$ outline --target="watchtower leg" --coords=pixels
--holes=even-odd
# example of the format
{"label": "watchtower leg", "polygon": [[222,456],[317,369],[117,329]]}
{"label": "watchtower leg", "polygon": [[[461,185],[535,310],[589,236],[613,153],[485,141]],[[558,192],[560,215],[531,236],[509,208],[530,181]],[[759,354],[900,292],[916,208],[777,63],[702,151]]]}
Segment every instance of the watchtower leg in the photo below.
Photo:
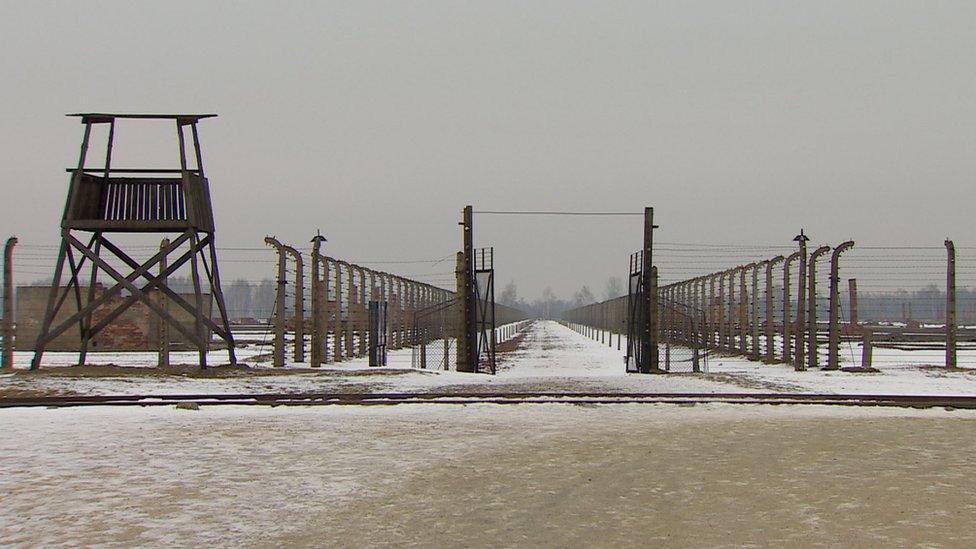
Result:
{"label": "watchtower leg", "polygon": [[[87,353],[91,337],[92,317],[92,313],[88,313],[80,324],[82,333],[81,344],[79,358],[79,363],[83,365],[86,363]],[[91,272],[87,297],[87,303],[93,302],[97,281],[98,267],[97,263],[92,262]],[[101,250],[101,233],[97,232],[93,234],[92,242],[92,246],[95,256],[98,257]],[[82,303],[78,295],[78,310],[82,310]]]}
{"label": "watchtower leg", "polygon": [[30,369],[35,370],[39,367],[47,342],[43,338],[48,332],[56,312],[55,307],[60,287],[60,283],[67,253],[67,248],[66,229],[62,229],[62,241],[60,246],[53,279],[45,315],[43,320],[39,338],[35,345],[35,353],[31,363]]}
{"label": "watchtower leg", "polygon": [[214,235],[211,234],[209,246],[212,274],[211,285],[213,297],[216,301],[218,309],[222,319],[222,326],[225,330],[229,361],[231,365],[237,365],[235,346],[232,332],[230,327],[229,318],[220,282]]}
{"label": "watchtower leg", "polygon": [[201,368],[207,368],[207,342],[203,324],[201,320],[201,315],[205,314],[203,308],[203,302],[199,274],[198,259],[197,257],[199,238],[195,231],[190,236],[191,249],[191,275],[194,288],[194,292],[196,309],[194,316],[194,332],[199,339],[199,360]]}

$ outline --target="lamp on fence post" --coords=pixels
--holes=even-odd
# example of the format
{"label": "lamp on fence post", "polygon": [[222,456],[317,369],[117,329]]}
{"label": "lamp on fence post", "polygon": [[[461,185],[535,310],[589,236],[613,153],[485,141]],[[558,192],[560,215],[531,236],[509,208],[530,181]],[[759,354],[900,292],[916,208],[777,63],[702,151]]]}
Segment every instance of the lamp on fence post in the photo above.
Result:
{"label": "lamp on fence post", "polygon": [[318,230],[316,235],[311,241],[312,245],[311,260],[311,306],[312,310],[311,321],[311,367],[319,367],[323,359],[323,318],[322,311],[323,301],[328,297],[322,295],[322,281],[320,275],[320,253],[322,244],[328,240]]}
{"label": "lamp on fence post", "polygon": [[794,366],[797,371],[802,371],[806,370],[804,346],[805,324],[806,286],[807,252],[807,243],[809,239],[801,228],[801,233],[793,239],[799,246],[799,279],[797,297],[797,319],[796,342],[796,350]]}

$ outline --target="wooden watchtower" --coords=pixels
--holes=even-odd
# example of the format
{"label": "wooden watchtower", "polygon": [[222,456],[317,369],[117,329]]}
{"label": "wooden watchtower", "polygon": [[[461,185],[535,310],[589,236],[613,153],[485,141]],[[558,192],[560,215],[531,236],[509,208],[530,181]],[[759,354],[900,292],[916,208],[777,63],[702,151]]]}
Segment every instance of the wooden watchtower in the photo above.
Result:
{"label": "wooden watchtower", "polygon": [[[200,120],[217,116],[213,114],[115,114],[87,113],[67,115],[80,118],[84,129],[78,166],[72,169],[68,194],[61,225],[62,238],[47,307],[35,348],[31,369],[39,368],[46,344],[73,327],[80,328],[81,342],[79,364],[84,364],[91,339],[136,302],[141,302],[170,326],[178,331],[198,350],[201,367],[205,367],[211,331],[226,342],[230,364],[236,364],[233,338],[220,285],[215,244],[215,229],[209,186],[204,171],[197,125]],[[116,124],[121,118],[175,124],[180,163],[178,168],[115,168],[111,166]],[[158,252],[140,264],[108,237],[119,233],[159,233],[171,235]],[[108,125],[106,152],[103,167],[86,167],[86,160],[92,129],[95,124]],[[195,301],[191,303],[168,287],[167,278],[189,261]],[[193,317],[193,329],[177,321],[169,312],[169,307],[150,297],[151,290],[161,293],[170,304],[180,307]],[[209,302],[205,304],[200,275],[201,266],[220,317],[218,325],[211,319]],[[54,326],[54,320],[65,301],[73,294],[78,311]],[[115,284],[96,296],[96,286],[99,273],[107,274]],[[90,269],[86,300],[82,299],[80,276],[85,268]],[[187,157],[187,128],[190,135],[195,166],[189,167]],[[67,265],[70,279],[63,289],[61,283]],[[93,312],[102,306],[95,323]]]}

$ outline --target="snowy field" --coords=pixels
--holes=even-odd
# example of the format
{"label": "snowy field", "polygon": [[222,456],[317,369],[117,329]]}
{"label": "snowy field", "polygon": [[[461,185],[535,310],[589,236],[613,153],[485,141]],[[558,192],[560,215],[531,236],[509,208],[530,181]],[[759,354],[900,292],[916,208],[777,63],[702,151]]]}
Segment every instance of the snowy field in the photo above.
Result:
{"label": "snowy field", "polygon": [[5,456],[0,484],[0,545],[7,547],[52,546],[190,546],[469,547],[664,546],[683,547],[881,546],[972,547],[976,542],[970,519],[976,508],[976,482],[968,469],[976,448],[976,413],[968,411],[827,408],[818,406],[512,405],[479,404],[285,408],[216,407],[190,411],[166,408],[0,409],[0,455]]}
{"label": "snowy field", "polygon": [[[324,546],[337,547],[672,546],[676,547],[885,546],[967,547],[976,544],[969,518],[976,509],[976,482],[967,470],[976,448],[976,411],[885,409],[811,406],[492,404],[403,404],[389,407],[203,407],[0,409],[0,451],[5,472],[0,477],[0,546]],[[707,374],[626,375],[621,351],[583,336],[555,322],[535,322],[512,351],[500,354],[497,376],[408,369],[397,364],[371,369],[361,360],[316,370],[304,367],[200,370],[196,368],[157,370],[149,353],[102,355],[100,359],[132,368],[89,367],[79,376],[66,354],[49,354],[64,366],[0,374],[0,394],[150,394],[268,392],[492,391],[744,392],[749,391],[950,394],[976,394],[973,373],[901,365],[873,374],[809,371],[712,356]],[[259,353],[244,348],[242,358]]]}
{"label": "snowy field", "polygon": [[[514,351],[499,354],[497,376],[411,368],[414,352],[411,348],[391,351],[388,367],[369,368],[365,357],[313,370],[305,364],[293,364],[281,369],[272,369],[262,358],[269,350],[261,345],[238,350],[240,360],[255,367],[244,370],[230,371],[218,368],[202,373],[193,367],[164,372],[150,367],[156,363],[153,353],[90,353],[90,363],[133,367],[125,372],[116,368],[64,368],[77,359],[74,353],[47,353],[41,373],[11,372],[0,374],[0,395],[71,394],[177,394],[181,393],[447,391],[457,392],[498,391],[728,392],[766,391],[775,392],[814,392],[867,394],[976,395],[976,369],[949,370],[913,362],[916,355],[909,351],[875,349],[880,373],[853,373],[816,370],[797,372],[788,365],[766,365],[739,357],[710,356],[707,373],[697,374],[644,375],[624,373],[623,349],[585,337],[554,321],[538,321],[520,335],[522,341]],[[194,364],[197,356],[193,353],[173,353],[172,364]],[[226,352],[212,351],[208,361],[212,364],[226,363]],[[19,369],[26,368],[32,354],[21,351],[15,359]]]}

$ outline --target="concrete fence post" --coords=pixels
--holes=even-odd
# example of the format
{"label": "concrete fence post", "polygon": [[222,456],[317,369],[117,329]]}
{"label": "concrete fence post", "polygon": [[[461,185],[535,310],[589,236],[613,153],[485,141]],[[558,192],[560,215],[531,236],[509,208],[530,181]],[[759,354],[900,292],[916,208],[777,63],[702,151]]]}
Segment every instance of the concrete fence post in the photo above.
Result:
{"label": "concrete fence post", "polygon": [[807,245],[808,239],[801,229],[801,233],[794,238],[800,248],[799,266],[798,271],[799,276],[797,296],[797,303],[795,357],[794,366],[797,371],[802,371],[806,370],[805,354],[805,320],[807,260]]}
{"label": "concrete fence post", "polygon": [[[168,367],[170,364],[170,350],[171,346],[170,337],[169,324],[164,318],[159,317],[159,334],[157,363],[159,367]],[[168,313],[169,307],[169,300],[163,292],[157,292],[162,310]],[[167,269],[167,255],[163,254],[159,264],[159,270],[160,274],[164,273]],[[163,238],[160,244],[160,250],[165,250],[170,244],[169,238]],[[167,286],[167,278],[162,278],[161,286]]]}
{"label": "concrete fence post", "polygon": [[283,246],[276,238],[270,236],[265,238],[265,243],[275,248],[277,254],[276,297],[273,315],[274,332],[273,355],[273,367],[284,367],[285,327],[284,313],[285,309],[286,261],[286,253]]}
{"label": "concrete fence post", "polygon": [[766,260],[765,285],[765,363],[775,363],[775,330],[774,289],[773,270],[776,265],[786,259],[782,256],[777,256],[767,261]]}
{"label": "concrete fence post", "polygon": [[332,329],[333,345],[332,362],[340,362],[344,360],[345,352],[345,344],[342,319],[342,304],[344,289],[343,281],[342,262],[338,260],[332,260],[335,273],[335,299],[332,308]]}
{"label": "concrete fence post", "polygon": [[840,328],[840,286],[839,259],[841,254],[854,246],[854,241],[846,241],[835,248],[831,255],[830,266],[829,328],[828,355],[827,370],[839,370]]}
{"label": "concrete fence post", "polygon": [[3,339],[0,355],[0,369],[12,369],[14,362],[15,338],[13,304],[14,297],[13,270],[13,251],[18,241],[17,237],[9,237],[6,242],[4,250],[3,281],[4,292],[2,310],[3,315],[0,333]]}
{"label": "concrete fence post", "polygon": [[729,291],[726,317],[725,328],[725,349],[730,352],[735,351],[736,316],[735,311],[735,276],[741,267],[733,267],[729,272],[727,280],[729,285]]}
{"label": "concrete fence post", "polygon": [[354,334],[356,313],[355,310],[356,305],[355,298],[357,291],[354,282],[354,268],[352,264],[344,262],[346,274],[346,310],[344,332],[345,345],[344,343],[345,357],[349,359],[355,358],[356,354]]}
{"label": "concrete fence post", "polygon": [[807,333],[808,365],[810,369],[818,367],[818,323],[816,298],[817,274],[817,260],[824,254],[830,251],[830,246],[821,246],[814,250],[810,255],[808,269],[808,290]]}
{"label": "concrete fence post", "polygon": [[725,309],[726,303],[725,295],[726,291],[725,279],[730,273],[728,270],[718,274],[718,284],[719,288],[718,303],[718,326],[719,330],[718,345],[720,349],[727,349],[727,333]]}
{"label": "concrete fence post", "polygon": [[957,365],[957,337],[956,314],[956,255],[953,241],[946,239],[944,243],[946,248],[947,254],[946,311],[946,343],[945,364],[947,368],[955,368]]}
{"label": "concrete fence post", "polygon": [[783,286],[782,323],[782,328],[781,333],[783,350],[781,358],[783,362],[789,364],[792,362],[791,307],[791,282],[790,269],[791,263],[800,257],[800,251],[797,251],[787,257],[784,261]]}
{"label": "concrete fence post", "polygon": [[[328,279],[326,274],[324,285],[321,270],[322,264],[321,245],[327,240],[318,233],[311,241],[312,245],[311,258],[311,320],[311,353],[310,364],[312,368],[320,367],[323,361],[324,350],[326,337],[325,332],[323,309],[327,299],[323,286],[327,287]],[[325,268],[327,274],[328,270],[326,263]]]}
{"label": "concrete fence post", "polygon": [[759,329],[760,322],[759,293],[759,273],[760,269],[766,262],[762,261],[753,264],[751,283],[750,329],[751,347],[750,356],[751,360],[760,360]]}
{"label": "concrete fence post", "polygon": [[749,332],[749,313],[750,307],[749,294],[746,283],[747,271],[754,270],[756,263],[750,263],[740,269],[739,315],[739,350],[744,356],[749,353],[747,336]]}
{"label": "concrete fence post", "polygon": [[294,311],[294,361],[300,363],[305,361],[304,342],[304,264],[301,253],[293,247],[289,246],[284,246],[285,251],[294,258],[295,266]]}
{"label": "concrete fence post", "polygon": [[866,369],[872,367],[872,331],[868,328],[863,329],[862,342],[862,348],[861,367]]}

